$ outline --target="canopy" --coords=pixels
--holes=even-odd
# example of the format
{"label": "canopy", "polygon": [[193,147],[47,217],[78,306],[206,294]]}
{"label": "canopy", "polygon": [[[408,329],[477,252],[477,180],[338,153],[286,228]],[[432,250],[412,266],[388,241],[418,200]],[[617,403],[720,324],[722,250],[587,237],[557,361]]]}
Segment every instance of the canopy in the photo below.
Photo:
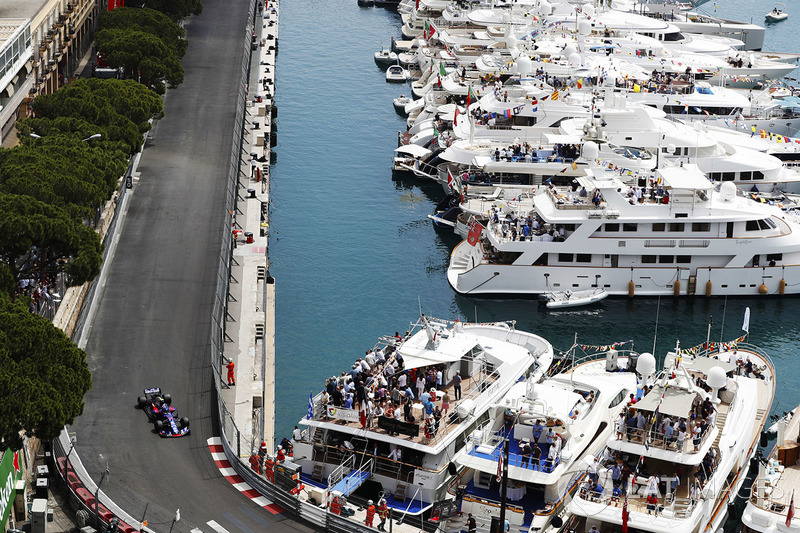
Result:
{"label": "canopy", "polygon": [[409,144],[407,145],[403,145],[399,147],[394,150],[395,152],[404,154],[408,154],[414,157],[425,157],[432,152],[428,149],[423,147],[415,144]]}
{"label": "canopy", "polygon": [[653,387],[650,393],[636,403],[634,407],[644,411],[653,412],[658,408],[660,413],[663,414],[678,417],[688,417],[692,407],[692,403],[696,394],[680,388],[674,387],[667,388],[665,394],[663,387]]}
{"label": "canopy", "polygon": [[713,358],[705,357],[697,357],[692,361],[683,363],[688,370],[702,373],[707,376],[710,370],[715,366],[721,367],[726,374],[736,369],[736,365],[732,363]]}
{"label": "canopy", "polygon": [[791,109],[795,111],[800,111],[800,98],[794,96],[790,96],[779,100],[779,104],[781,108],[787,109]]}

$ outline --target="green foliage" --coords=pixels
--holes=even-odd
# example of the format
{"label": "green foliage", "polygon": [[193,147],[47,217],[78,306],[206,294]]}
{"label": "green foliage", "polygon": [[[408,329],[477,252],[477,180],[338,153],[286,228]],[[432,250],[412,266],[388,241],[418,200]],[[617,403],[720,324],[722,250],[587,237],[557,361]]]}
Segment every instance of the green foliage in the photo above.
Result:
{"label": "green foliage", "polygon": [[53,93],[36,97],[32,105],[35,117],[18,120],[17,126],[22,142],[29,142],[29,132],[43,136],[58,133],[76,133],[83,139],[100,132],[103,136],[101,141],[123,142],[127,152],[132,155],[142,147],[142,134],[150,129],[149,119],[161,117],[164,110],[160,97],[135,81],[91,78],[77,80]]}
{"label": "green foliage", "polygon": [[145,7],[159,11],[168,16],[171,20],[176,21],[182,19],[191,14],[200,15],[203,10],[202,0],[144,0]]}
{"label": "green foliage", "polygon": [[178,86],[184,80],[184,71],[176,50],[170,48],[157,36],[153,34],[135,30],[114,28],[101,30],[97,35],[96,40],[98,52],[102,54],[110,67],[115,68],[122,68],[124,78],[137,80],[154,90],[156,93],[163,94],[166,81],[171,89]]}
{"label": "green foliage", "polygon": [[111,151],[93,145],[94,141],[84,142],[74,136],[64,135],[51,135],[10,149],[0,149],[0,192],[29,196],[46,203],[63,207],[75,218],[92,218],[95,210],[110,198],[126,168],[125,154],[119,150]]}
{"label": "green foliage", "polygon": [[152,9],[124,8],[126,7],[103,12],[100,21],[100,29],[115,29],[144,32],[155,35],[170,49],[174,50],[179,58],[185,54],[188,43],[185,39],[185,30],[177,24],[162,12]]}
{"label": "green foliage", "polygon": [[72,423],[75,417],[81,414],[84,408],[83,397],[91,387],[91,376],[86,360],[86,354],[70,341],[63,332],[52,325],[47,319],[30,313],[23,302],[13,302],[8,298],[0,297],[0,410],[0,449],[18,450],[22,447],[21,432],[47,440],[54,438],[59,434],[64,425]]}
{"label": "green foliage", "polygon": [[[0,192],[0,257],[15,281],[18,276],[17,266],[22,258],[36,245],[39,249],[39,255],[45,269],[51,271],[59,270],[61,265],[66,263],[65,271],[68,275],[68,285],[79,285],[94,278],[99,274],[102,257],[103,246],[97,233],[73,217],[65,210],[30,197]],[[3,269],[0,267],[0,288],[4,288],[5,281]]]}
{"label": "green foliage", "polygon": [[5,296],[13,297],[16,282],[10,268],[6,265],[0,262],[0,300]]}

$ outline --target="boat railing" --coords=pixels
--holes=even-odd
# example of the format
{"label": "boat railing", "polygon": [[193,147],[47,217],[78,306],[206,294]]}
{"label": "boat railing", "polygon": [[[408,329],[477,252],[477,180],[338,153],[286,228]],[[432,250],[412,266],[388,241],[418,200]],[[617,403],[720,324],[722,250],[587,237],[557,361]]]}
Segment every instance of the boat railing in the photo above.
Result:
{"label": "boat railing", "polygon": [[355,455],[348,455],[339,465],[332,470],[328,477],[328,489],[329,491],[340,481],[355,468]]}
{"label": "boat railing", "polygon": [[[647,448],[655,448],[689,455],[697,453],[702,449],[705,442],[709,439],[711,434],[716,434],[714,428],[710,428],[704,432],[698,445],[698,451],[695,451],[691,436],[687,434],[683,442],[679,447],[676,434],[669,438],[666,437],[655,424],[649,424],[644,428],[626,428],[625,434],[622,439],[615,438],[621,441],[624,439],[630,442],[641,443]],[[631,407],[636,408],[635,404]]]}
{"label": "boat railing", "polygon": [[[774,369],[775,367],[772,359],[764,350],[757,346],[744,342],[738,342],[730,349],[726,350],[731,356],[733,360],[735,355],[738,359],[739,352],[750,353],[757,355],[760,358],[767,364],[767,368],[759,368],[758,370],[762,371],[768,368],[770,377],[774,377],[775,374]],[[719,354],[718,343],[712,343],[712,349],[705,349],[700,352],[698,356],[710,357]]]}
{"label": "boat railing", "polygon": [[[780,488],[775,486],[767,487],[764,479],[756,479],[751,486],[751,490],[750,499],[751,503],[760,509],[786,517],[791,501],[792,494],[784,491]],[[763,492],[763,496],[759,496],[759,489]],[[763,483],[760,487],[758,483]]]}

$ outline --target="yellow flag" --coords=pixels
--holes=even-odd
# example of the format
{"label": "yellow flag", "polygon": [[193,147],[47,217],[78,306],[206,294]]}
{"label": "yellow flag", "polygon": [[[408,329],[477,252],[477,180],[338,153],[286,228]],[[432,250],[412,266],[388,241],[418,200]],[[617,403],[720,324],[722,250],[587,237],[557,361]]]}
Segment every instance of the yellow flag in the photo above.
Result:
{"label": "yellow flag", "polygon": [[635,93],[640,93],[641,91],[641,86],[637,84],[634,84],[633,89]]}

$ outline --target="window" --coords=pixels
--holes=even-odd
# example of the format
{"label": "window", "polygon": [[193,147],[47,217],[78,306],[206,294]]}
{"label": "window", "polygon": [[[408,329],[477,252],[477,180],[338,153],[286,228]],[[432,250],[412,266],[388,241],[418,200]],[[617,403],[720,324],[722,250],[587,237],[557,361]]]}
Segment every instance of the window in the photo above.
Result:
{"label": "window", "polygon": [[686,264],[691,263],[691,256],[687,255],[680,255],[676,256],[676,263],[681,264]]}
{"label": "window", "polygon": [[722,172],[721,175],[721,181],[734,181],[736,174],[735,172]]}
{"label": "window", "polygon": [[608,223],[604,224],[604,230],[607,232],[618,232],[619,230],[619,224],[617,223]]}
{"label": "window", "polygon": [[563,263],[572,262],[573,262],[573,254],[560,253],[559,255],[558,253],[558,261]]}
{"label": "window", "polygon": [[643,255],[642,258],[642,263],[647,264],[652,264],[656,263],[657,259],[657,256],[653,255]]}
{"label": "window", "polygon": [[767,254],[766,259],[768,261],[781,261],[782,259],[782,253],[777,253],[775,254]]}
{"label": "window", "polygon": [[748,220],[746,223],[746,231],[759,231],[760,227],[759,226],[758,220]]}
{"label": "window", "polygon": [[710,223],[692,223],[692,232],[706,232],[710,231]]}
{"label": "window", "polygon": [[627,399],[628,391],[629,390],[625,389],[621,391],[620,391],[617,396],[613,399],[609,405],[609,409],[615,407],[621,403],[622,403],[622,401]]}
{"label": "window", "polygon": [[684,230],[684,223],[670,223],[669,226],[669,231],[672,232],[683,232]]}
{"label": "window", "polygon": [[773,229],[775,229],[777,228],[777,224],[770,218],[766,219],[763,220]]}
{"label": "window", "polygon": [[653,223],[652,227],[652,231],[655,232],[664,232],[666,227],[666,223]]}
{"label": "window", "polygon": [[764,174],[760,171],[753,171],[752,176],[754,181],[755,180],[763,180],[764,178]]}
{"label": "window", "polygon": [[659,256],[659,263],[663,264],[667,264],[675,262],[674,261],[674,256],[669,255],[671,256]]}
{"label": "window", "polygon": [[576,262],[583,263],[590,263],[592,259],[592,254],[577,254],[576,258]]}
{"label": "window", "polygon": [[623,227],[622,228],[624,232],[636,232],[637,230],[638,225],[635,223],[623,223]]}
{"label": "window", "polygon": [[762,219],[758,221],[760,229],[763,230],[767,230],[771,229],[770,225],[766,222],[768,221]]}

